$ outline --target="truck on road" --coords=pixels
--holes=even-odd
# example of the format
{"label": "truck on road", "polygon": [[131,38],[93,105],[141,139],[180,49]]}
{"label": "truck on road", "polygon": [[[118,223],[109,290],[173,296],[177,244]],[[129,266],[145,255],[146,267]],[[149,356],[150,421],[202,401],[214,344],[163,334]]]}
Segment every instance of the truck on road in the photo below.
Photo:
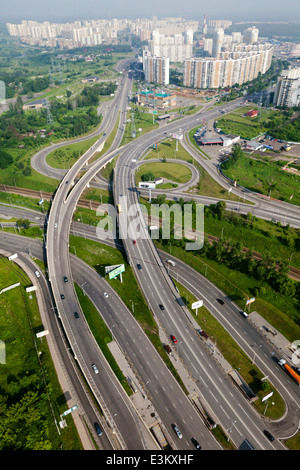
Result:
{"label": "truck on road", "polygon": [[158,443],[162,449],[163,450],[172,450],[172,448],[166,437],[165,433],[163,432],[162,428],[158,422],[157,424],[152,427],[151,429]]}
{"label": "truck on road", "polygon": [[278,362],[278,363],[282,368],[286,370],[286,371],[298,384],[300,387],[300,375],[288,364],[287,364],[286,360],[282,359],[281,358]]}

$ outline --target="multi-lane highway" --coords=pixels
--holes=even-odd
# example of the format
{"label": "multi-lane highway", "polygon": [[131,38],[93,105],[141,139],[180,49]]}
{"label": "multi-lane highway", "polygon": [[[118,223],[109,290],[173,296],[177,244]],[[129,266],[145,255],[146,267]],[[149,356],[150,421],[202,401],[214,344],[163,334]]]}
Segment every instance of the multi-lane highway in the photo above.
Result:
{"label": "multi-lane highway", "polygon": [[[120,82],[119,90],[111,108],[103,118],[98,133],[110,133],[119,117],[119,127],[111,152],[89,167],[80,180],[76,179],[80,169],[85,165],[94,150],[88,151],[67,173],[61,182],[54,198],[48,221],[46,248],[49,278],[58,314],[79,365],[104,412],[105,417],[112,425],[120,447],[130,449],[145,449],[145,443],[141,436],[139,423],[128,402],[123,396],[108,368],[104,367],[98,375],[93,372],[92,364],[101,362],[101,355],[83,319],[75,319],[74,310],[82,313],[76,297],[72,281],[76,274],[68,250],[72,215],[82,191],[103,166],[115,155],[119,155],[114,176],[114,197],[116,205],[119,201],[138,207],[138,196],[135,186],[133,160],[138,160],[152,144],[165,138],[165,129],[150,132],[118,150],[125,124],[127,99],[131,84],[125,73]],[[283,448],[278,441],[272,443],[262,434],[263,422],[237,390],[232,389],[226,376],[222,375],[219,370],[211,366],[209,355],[202,349],[199,341],[191,334],[189,320],[184,309],[178,302],[178,295],[163,263],[150,238],[139,238],[139,226],[147,232],[138,210],[129,219],[131,224],[136,223],[134,233],[125,235],[121,232],[126,253],[151,311],[168,333],[179,338],[180,353],[185,363],[190,365],[192,373],[199,381],[199,393],[204,393],[217,410],[218,417],[224,429],[231,429],[230,437],[238,447],[245,438],[249,438],[256,449],[278,449]],[[134,362],[142,380],[145,384],[150,375],[153,379],[148,386],[153,396],[154,405],[165,425],[171,431],[170,411],[186,436],[194,436],[195,422],[203,431],[203,448],[218,448],[215,441],[203,429],[203,423],[176,383],[169,385],[175,379],[160,374],[163,369],[161,361],[155,362],[151,344],[147,346],[150,356],[144,353],[145,338],[141,331],[140,344],[136,332],[137,324],[123,329],[131,320],[127,317],[121,320],[121,313],[113,302],[114,297],[112,291],[108,301],[101,296],[100,279],[95,279],[95,285],[91,287],[91,297],[96,300],[102,315],[106,316],[108,324],[121,325],[113,331]],[[260,200],[254,195],[243,194],[244,198],[254,200],[256,209],[266,216],[267,211],[279,220],[282,215],[282,207],[276,201],[270,205]],[[197,125],[199,114],[168,125],[168,132],[185,131]],[[34,162],[35,168],[43,172],[50,170],[44,166],[47,150],[35,155]],[[290,205],[284,205],[286,223],[291,219],[299,222],[299,213]],[[176,443],[179,449],[188,449],[191,445],[190,440],[182,439]],[[213,119],[217,112],[212,109],[200,115],[206,119]],[[214,167],[206,167],[215,179],[221,178]],[[86,276],[91,275],[81,266],[76,275]],[[239,105],[238,101],[226,105],[227,112]],[[116,394],[121,398],[112,402],[111,397]],[[158,304],[162,304],[166,307],[162,311]],[[142,270],[137,270],[137,264],[141,264]],[[64,282],[65,275],[70,281]],[[219,182],[224,185],[224,179]]]}

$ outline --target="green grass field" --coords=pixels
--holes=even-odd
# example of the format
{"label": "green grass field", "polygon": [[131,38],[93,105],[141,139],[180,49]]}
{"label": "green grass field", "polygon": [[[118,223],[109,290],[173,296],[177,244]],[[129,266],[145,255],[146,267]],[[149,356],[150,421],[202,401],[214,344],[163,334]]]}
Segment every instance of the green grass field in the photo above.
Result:
{"label": "green grass field", "polygon": [[142,176],[147,173],[151,172],[156,178],[160,177],[171,181],[180,184],[186,183],[190,180],[192,175],[191,171],[188,167],[183,164],[170,162],[154,162],[150,163],[146,163],[139,167],[135,174],[137,186],[139,182],[142,181]]}
{"label": "green grass field", "polygon": [[244,115],[248,112],[253,109],[259,109],[259,107],[255,104],[250,104],[246,106],[243,106],[228,114],[224,116],[222,114],[216,121],[216,127],[221,128],[222,132],[226,134],[230,134],[239,135],[243,139],[252,139],[261,134],[268,131],[264,124],[268,122],[270,118],[276,111],[265,109],[261,109],[257,117],[249,117]]}
{"label": "green grass field", "polygon": [[244,154],[235,159],[229,159],[222,164],[222,170],[225,175],[232,179],[237,181],[238,184],[251,190],[283,201],[290,202],[293,204],[300,205],[300,176],[288,173],[281,169],[281,164],[277,162],[267,162],[259,161]]}
{"label": "green grass field", "polygon": [[54,420],[60,421],[60,416],[67,408],[65,399],[61,390],[48,348],[46,339],[36,339],[36,333],[44,329],[39,313],[35,293],[31,294],[32,299],[24,289],[32,284],[22,270],[14,263],[10,262],[5,258],[0,258],[0,290],[20,281],[20,286],[1,294],[0,299],[0,339],[5,343],[6,355],[5,364],[0,364],[0,386],[1,394],[0,421],[0,450],[82,450],[82,446],[72,419],[71,415],[66,418],[67,426],[59,436]]}

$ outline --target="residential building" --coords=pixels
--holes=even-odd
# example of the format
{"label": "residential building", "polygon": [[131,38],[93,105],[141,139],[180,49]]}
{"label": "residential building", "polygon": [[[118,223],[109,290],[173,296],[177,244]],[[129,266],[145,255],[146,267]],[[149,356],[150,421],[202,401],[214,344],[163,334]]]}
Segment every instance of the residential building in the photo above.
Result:
{"label": "residential building", "polygon": [[155,83],[165,85],[169,84],[169,61],[170,63],[169,57],[156,57],[149,54],[149,51],[143,51],[148,53],[143,55],[143,68],[145,76],[145,81],[149,83]]}
{"label": "residential building", "polygon": [[300,105],[300,67],[286,70],[283,70],[277,80],[274,96],[273,102],[275,106],[286,107],[296,107]]}

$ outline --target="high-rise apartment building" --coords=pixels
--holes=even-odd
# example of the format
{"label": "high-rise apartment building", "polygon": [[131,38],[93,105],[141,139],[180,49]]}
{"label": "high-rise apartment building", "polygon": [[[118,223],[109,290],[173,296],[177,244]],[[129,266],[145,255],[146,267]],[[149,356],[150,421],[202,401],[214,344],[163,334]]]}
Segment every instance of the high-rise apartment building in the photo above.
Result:
{"label": "high-rise apartment building", "polygon": [[153,83],[165,85],[169,85],[169,57],[156,57],[149,54],[149,51],[143,51],[148,53],[143,55],[143,68],[145,75],[145,81],[149,83]]}
{"label": "high-rise apartment building", "polygon": [[191,58],[193,54],[193,31],[189,30],[183,33],[177,34],[170,36],[166,36],[161,34],[157,29],[152,32],[152,39],[149,43],[150,48],[152,56],[161,57],[168,57],[170,60],[170,62],[183,62],[187,58]]}
{"label": "high-rise apartment building", "polygon": [[274,96],[273,102],[275,106],[286,107],[295,107],[299,106],[300,102],[300,67],[292,69],[283,70],[277,80]]}
{"label": "high-rise apartment building", "polygon": [[224,30],[221,28],[217,28],[219,29],[214,30],[213,36],[212,55],[213,57],[218,58],[220,54],[224,39]]}
{"label": "high-rise apartment building", "polygon": [[243,36],[243,42],[247,44],[252,44],[258,42],[258,38],[259,30],[254,26],[249,28],[248,28],[244,31]]}
{"label": "high-rise apartment building", "polygon": [[229,87],[236,84],[240,85],[257,77],[259,73],[264,74],[269,68],[271,64],[273,47],[270,43],[259,49],[249,52],[240,52],[223,57],[217,58],[193,58],[184,61],[184,71],[183,80],[184,86],[195,88],[218,88]]}

